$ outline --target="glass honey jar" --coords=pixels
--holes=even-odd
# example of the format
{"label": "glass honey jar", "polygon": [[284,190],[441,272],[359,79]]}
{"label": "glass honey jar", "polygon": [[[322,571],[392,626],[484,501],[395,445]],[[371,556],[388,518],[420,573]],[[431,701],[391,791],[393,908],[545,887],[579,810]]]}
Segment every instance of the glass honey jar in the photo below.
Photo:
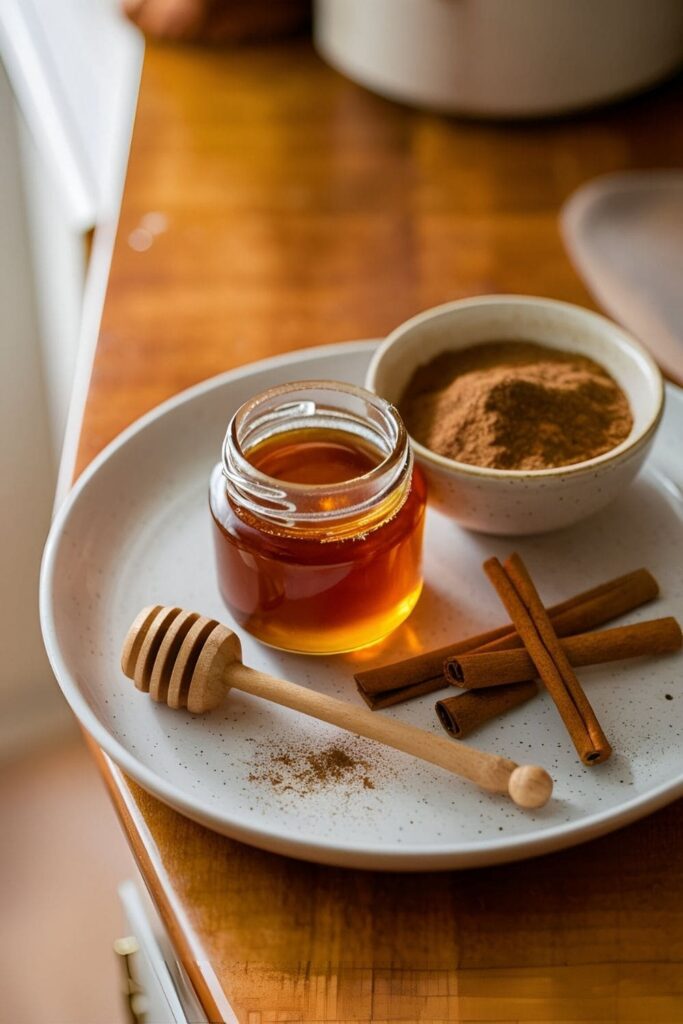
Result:
{"label": "glass honey jar", "polygon": [[222,462],[215,467],[210,480],[210,500],[220,591],[237,624],[267,644],[295,652],[323,654],[341,653],[369,645],[391,632],[410,614],[422,589],[421,552],[427,487],[414,462],[406,430],[395,408],[379,397],[354,385],[325,381],[305,381],[272,388],[247,401],[231,419],[224,442]]}

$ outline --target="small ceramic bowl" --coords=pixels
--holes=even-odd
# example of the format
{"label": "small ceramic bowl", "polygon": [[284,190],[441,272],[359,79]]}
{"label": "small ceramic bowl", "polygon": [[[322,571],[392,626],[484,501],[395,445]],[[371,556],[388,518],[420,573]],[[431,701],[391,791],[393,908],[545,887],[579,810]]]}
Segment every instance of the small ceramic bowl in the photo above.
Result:
{"label": "small ceramic bowl", "polygon": [[428,477],[430,502],[466,528],[491,534],[522,535],[549,531],[575,523],[607,505],[628,485],[640,468],[650,448],[663,413],[664,389],[660,371],[651,356],[636,340],[609,319],[572,304],[536,297],[499,295],[457,301],[424,312],[395,329],[377,351],[368,370],[366,386],[398,406],[406,385],[416,368],[441,353],[488,341],[531,341],[591,357],[606,368],[628,396],[634,420],[632,431],[623,443],[596,458],[562,467],[531,471],[499,470],[467,464],[437,454],[413,439],[414,455]]}

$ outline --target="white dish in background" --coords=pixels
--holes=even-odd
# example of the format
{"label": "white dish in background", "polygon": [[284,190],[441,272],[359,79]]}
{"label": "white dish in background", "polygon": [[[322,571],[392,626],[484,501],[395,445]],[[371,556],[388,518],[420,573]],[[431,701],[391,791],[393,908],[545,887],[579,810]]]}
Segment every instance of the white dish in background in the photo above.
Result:
{"label": "white dish in background", "polygon": [[[174,603],[230,621],[216,588],[207,502],[207,483],[231,412],[252,393],[287,380],[324,377],[362,383],[374,347],[365,342],[310,350],[247,367],[201,384],[162,405],[123,433],[83,474],[55,520],[46,549],[41,585],[41,614],[48,653],[65,696],[84,727],[126,773],[172,807],[215,830],[266,849],[323,863],[397,870],[450,868],[503,862],[570,845],[632,821],[683,793],[681,660],[674,656],[584,670],[581,675],[616,753],[604,766],[582,768],[551,701],[544,695],[476,733],[471,744],[526,762],[541,762],[555,778],[555,798],[540,812],[528,813],[438,769],[361,740],[352,741],[353,749],[366,759],[372,790],[359,778],[304,794],[276,789],[262,776],[265,751],[290,744],[315,749],[323,742],[347,739],[339,730],[233,691],[222,708],[200,719],[155,704],[120,673],[120,643],[138,608],[150,603]],[[632,615],[633,620],[671,614],[683,619],[683,580],[674,554],[683,542],[683,469],[679,457],[683,430],[683,396],[674,390],[647,468],[625,494],[618,510],[606,510],[582,525],[554,534],[515,541],[549,603],[643,564],[660,580],[664,598]],[[351,656],[308,658],[272,650],[243,634],[244,663],[354,702],[360,701],[352,679],[353,666],[397,659],[422,642],[431,646],[501,623],[505,616],[480,567],[486,555],[509,553],[512,542],[469,534],[430,510],[426,534],[424,595],[410,619],[383,647]],[[384,712],[442,735],[431,697]]]}
{"label": "white dish in background", "polygon": [[680,382],[683,378],[683,172],[676,170],[651,170],[605,175],[579,188],[564,205],[561,216],[562,234],[569,256],[595,299],[607,312],[636,335],[653,354],[663,368]]}
{"label": "white dish in background", "polygon": [[679,0],[600,0],[589,4],[571,0],[342,0],[315,0],[314,39],[321,55],[346,75],[378,93],[410,104],[481,117],[535,117],[552,115],[602,103],[635,92],[674,72],[683,59],[683,10]]}
{"label": "white dish in background", "polygon": [[436,356],[488,341],[530,341],[595,359],[611,374],[628,398],[634,421],[629,436],[616,447],[585,461],[537,470],[503,470],[469,464],[440,455],[413,439],[414,456],[426,474],[432,503],[466,528],[490,534],[513,536],[533,534],[570,526],[605,507],[619,495],[637,473],[649,451],[663,411],[664,389],[661,374],[653,359],[637,341],[607,318],[576,305],[547,298],[517,295],[490,295],[455,301],[425,311],[398,326],[383,343],[371,361],[365,386],[397,406],[414,371]]}

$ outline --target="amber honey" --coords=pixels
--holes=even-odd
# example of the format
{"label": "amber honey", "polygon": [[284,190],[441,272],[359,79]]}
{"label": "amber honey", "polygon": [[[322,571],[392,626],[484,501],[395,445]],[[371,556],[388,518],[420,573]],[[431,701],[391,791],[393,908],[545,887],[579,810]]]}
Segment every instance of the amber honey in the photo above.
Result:
{"label": "amber honey", "polygon": [[[385,636],[406,618],[418,599],[422,587],[421,550],[426,493],[423,477],[414,467],[405,432],[396,412],[379,398],[350,386],[309,383],[276,389],[275,399],[259,396],[236,424],[244,429],[229,431],[223,463],[213,471],[210,494],[219,585],[224,599],[238,625],[275,647],[309,653],[335,653],[360,648]],[[341,387],[345,404],[338,416],[329,392]],[[303,390],[305,401],[291,403],[292,389]],[[374,418],[369,427],[362,414],[367,403]],[[278,417],[278,397],[286,411]]]}

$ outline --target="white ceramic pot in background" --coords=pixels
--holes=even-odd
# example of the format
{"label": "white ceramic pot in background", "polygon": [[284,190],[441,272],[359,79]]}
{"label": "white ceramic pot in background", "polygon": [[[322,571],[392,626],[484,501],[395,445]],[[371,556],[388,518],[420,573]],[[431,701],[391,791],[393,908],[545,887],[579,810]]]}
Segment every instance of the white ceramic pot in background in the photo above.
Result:
{"label": "white ceramic pot in background", "polygon": [[315,38],[318,51],[338,70],[378,93],[416,105],[485,117],[527,117],[560,113],[615,99],[646,87],[673,72],[683,61],[683,2],[679,0],[315,0]]}

